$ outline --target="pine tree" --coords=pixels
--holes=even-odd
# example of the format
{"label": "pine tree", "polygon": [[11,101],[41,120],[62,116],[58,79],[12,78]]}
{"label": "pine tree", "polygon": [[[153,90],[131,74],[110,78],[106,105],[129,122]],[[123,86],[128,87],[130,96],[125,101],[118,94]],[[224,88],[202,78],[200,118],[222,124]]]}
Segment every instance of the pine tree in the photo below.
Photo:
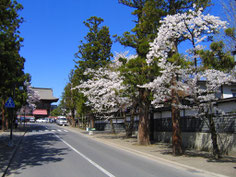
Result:
{"label": "pine tree", "polygon": [[89,28],[89,31],[85,38],[84,37],[85,41],[81,41],[81,45],[79,46],[79,50],[75,55],[75,57],[79,59],[79,60],[75,62],[79,65],[77,67],[83,72],[88,68],[96,69],[107,64],[109,62],[112,55],[110,51],[111,51],[112,42],[110,38],[109,29],[109,28],[105,26],[101,27],[100,26],[104,19],[97,17],[94,16],[89,18],[86,22],[84,22],[85,26]]}
{"label": "pine tree", "polygon": [[25,79],[24,70],[23,72],[25,59],[19,55],[19,51],[23,40],[20,36],[18,30],[20,25],[24,20],[18,15],[18,11],[23,9],[22,5],[15,1],[7,0],[1,0],[0,3],[0,61],[0,98],[1,102],[2,122],[2,129],[5,129],[6,122],[4,112],[5,114],[4,105],[6,100],[8,96],[13,96],[13,92],[19,90],[15,89],[20,85],[23,85]]}
{"label": "pine tree", "polygon": [[223,41],[218,41],[220,42],[212,42],[210,46],[210,50],[203,50],[199,51],[199,54],[202,61],[203,68],[206,69],[213,69],[227,72],[233,69],[235,65],[233,55],[232,57],[230,52],[224,52],[224,45]]}
{"label": "pine tree", "polygon": [[[89,31],[85,37],[84,36],[85,41],[81,41],[81,45],[79,45],[79,49],[77,53],[76,52],[75,57],[79,59],[76,63],[76,68],[74,72],[73,77],[71,81],[72,87],[74,87],[80,84],[80,82],[85,81],[91,77],[84,74],[85,71],[89,68],[93,69],[97,69],[106,65],[110,62],[112,55],[111,51],[112,43],[109,32],[109,28],[105,26],[101,26],[102,21],[103,23],[103,19],[95,16],[92,16],[84,22],[85,26],[88,27]],[[77,91],[76,96],[77,94],[76,108],[81,116],[85,114],[84,110],[85,111],[91,110],[85,107],[86,98],[83,95],[83,94]],[[91,115],[92,122],[94,122],[94,118],[93,114],[87,112],[87,114]]]}

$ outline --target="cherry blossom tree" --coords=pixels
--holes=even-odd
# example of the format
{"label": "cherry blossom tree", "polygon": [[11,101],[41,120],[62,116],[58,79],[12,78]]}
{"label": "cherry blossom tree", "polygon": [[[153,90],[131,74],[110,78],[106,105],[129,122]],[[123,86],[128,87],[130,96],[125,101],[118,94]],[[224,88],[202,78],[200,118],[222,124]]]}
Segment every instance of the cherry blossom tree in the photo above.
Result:
{"label": "cherry blossom tree", "polygon": [[[195,116],[199,118],[204,120],[205,119],[207,120],[209,129],[211,134],[213,154],[214,158],[219,159],[221,154],[217,140],[217,136],[214,119],[212,118],[226,114],[222,110],[218,108],[216,104],[217,102],[220,98],[220,91],[221,86],[225,85],[229,85],[234,82],[235,83],[236,82],[235,75],[230,73],[225,73],[221,71],[213,69],[207,69],[207,70],[200,72],[192,74],[192,77],[186,77],[185,80],[188,85],[187,91],[188,97],[186,98],[191,104],[185,107],[188,109],[192,109],[194,113],[195,111]],[[200,77],[205,82],[204,86],[200,86],[198,83]]]}
{"label": "cherry blossom tree", "polygon": [[101,114],[109,119],[111,114],[117,112],[121,110],[123,111],[129,106],[131,102],[129,98],[123,95],[126,89],[125,85],[123,85],[123,79],[121,75],[120,77],[120,73],[117,69],[123,64],[119,60],[120,57],[124,57],[126,55],[124,54],[118,54],[115,58],[113,63],[106,67],[102,67],[96,70],[94,69],[90,69],[88,68],[84,74],[87,75],[92,75],[94,76],[90,79],[81,83],[73,89],[80,89],[81,92],[86,96],[88,100],[86,104],[91,107],[92,107],[94,112]]}
{"label": "cherry blossom tree", "polygon": [[40,98],[38,92],[32,89],[32,87],[29,82],[25,82],[25,85],[27,93],[27,99],[26,101],[28,105],[31,109],[35,109],[36,108],[36,104],[39,100]]}
{"label": "cherry blossom tree", "polygon": [[171,52],[177,52],[177,48],[175,46],[176,42],[180,42],[188,40],[192,43],[192,48],[188,49],[186,52],[191,55],[194,60],[195,67],[197,64],[197,60],[198,56],[196,56],[196,51],[204,48],[200,43],[208,38],[210,34],[214,34],[222,28],[226,28],[227,22],[219,20],[219,17],[207,14],[208,15],[204,15],[202,11],[204,9],[200,8],[196,11],[190,10],[187,12],[180,14],[173,15],[169,15],[161,21],[162,24],[160,28],[156,38],[154,40],[150,45],[150,50],[147,56],[147,62],[152,63],[154,58],[158,58],[167,59]]}
{"label": "cherry blossom tree", "polygon": [[123,100],[123,98],[119,96],[118,92],[124,88],[122,85],[122,80],[119,76],[119,72],[113,71],[111,71],[106,68],[99,68],[98,70],[88,69],[86,74],[93,73],[94,77],[91,79],[82,83],[78,86],[76,88],[82,89],[82,93],[88,98],[89,102],[86,102],[97,112],[101,112],[110,113],[115,112],[119,109],[118,105],[122,104]]}
{"label": "cherry blossom tree", "polygon": [[[173,132],[172,136],[173,152],[174,155],[178,155],[183,153],[182,146],[182,141],[180,127],[179,123],[180,115],[180,107],[183,106],[180,102],[180,93],[188,86],[182,81],[181,76],[184,72],[183,66],[186,65],[187,61],[191,61],[195,64],[195,69],[199,65],[197,51],[203,49],[202,42],[208,38],[210,34],[214,34],[216,32],[220,29],[226,27],[226,22],[222,21],[217,17],[208,14],[204,15],[202,12],[202,7],[197,10],[190,10],[187,12],[181,14],[169,15],[161,21],[162,24],[158,32],[157,37],[150,45],[150,51],[147,55],[147,62],[150,64],[155,64],[155,59],[159,59],[157,64],[162,70],[162,75],[156,78],[153,82],[146,84],[142,86],[150,89],[154,91],[154,97],[153,104],[158,105],[162,102],[167,100],[171,100],[172,124]],[[178,46],[181,42],[189,40],[192,45],[193,46],[186,51],[188,55],[183,58],[178,53]],[[196,69],[193,71],[196,72]]]}

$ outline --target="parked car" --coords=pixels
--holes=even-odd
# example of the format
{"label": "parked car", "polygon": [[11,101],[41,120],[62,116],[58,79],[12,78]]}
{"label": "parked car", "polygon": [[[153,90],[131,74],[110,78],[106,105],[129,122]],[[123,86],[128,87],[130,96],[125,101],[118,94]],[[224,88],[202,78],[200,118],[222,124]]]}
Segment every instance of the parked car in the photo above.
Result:
{"label": "parked car", "polygon": [[48,122],[49,124],[50,120],[47,116],[45,119],[47,124]]}
{"label": "parked car", "polygon": [[35,121],[38,123],[46,123],[48,121],[44,118],[40,118]]}
{"label": "parked car", "polygon": [[62,116],[61,116],[57,118],[56,123],[61,126],[67,126],[68,124],[67,118]]}
{"label": "parked car", "polygon": [[35,122],[35,118],[33,117],[32,116],[29,120],[29,122],[34,123]]}

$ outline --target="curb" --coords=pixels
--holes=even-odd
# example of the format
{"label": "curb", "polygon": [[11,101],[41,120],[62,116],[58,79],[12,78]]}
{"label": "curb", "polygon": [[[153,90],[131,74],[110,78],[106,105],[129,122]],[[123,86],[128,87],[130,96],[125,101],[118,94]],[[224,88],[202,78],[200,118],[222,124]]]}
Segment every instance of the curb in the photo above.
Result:
{"label": "curb", "polygon": [[82,133],[82,131],[75,130],[70,128],[70,130],[74,130],[73,131],[82,135],[86,137],[88,137],[100,143],[102,143],[121,150],[132,153],[133,154],[138,155],[145,158],[150,159],[159,163],[160,163],[180,169],[180,168],[186,170],[191,171],[194,173],[199,174],[205,176],[224,177],[228,177],[228,176],[204,170],[190,166],[173,161],[159,157],[149,154],[144,152],[120,145],[95,137],[91,136],[92,135]]}
{"label": "curb", "polygon": [[5,177],[6,173],[7,173],[8,169],[9,168],[12,161],[19,147],[19,146],[21,143],[24,137],[27,132],[27,128],[21,137],[20,140],[18,140],[14,148],[12,154],[11,152],[10,158],[7,164],[7,166],[3,173],[2,177]]}

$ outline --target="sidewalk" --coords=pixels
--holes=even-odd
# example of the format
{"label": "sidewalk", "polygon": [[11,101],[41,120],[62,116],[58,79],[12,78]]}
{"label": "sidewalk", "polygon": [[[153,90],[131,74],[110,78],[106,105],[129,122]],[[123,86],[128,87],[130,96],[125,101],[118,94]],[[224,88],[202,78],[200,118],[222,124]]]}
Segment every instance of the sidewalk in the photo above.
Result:
{"label": "sidewalk", "polygon": [[12,138],[13,142],[13,146],[11,147],[8,146],[8,145],[10,138],[10,130],[9,130],[5,132],[0,131],[0,177],[2,177],[4,174],[17,149],[17,148],[23,137],[27,129],[26,126],[24,129],[23,125],[22,125],[17,128],[18,129],[13,129],[13,134]]}
{"label": "sidewalk", "polygon": [[89,132],[77,128],[67,127],[67,129],[75,132],[79,132],[85,135],[98,141],[117,148],[146,157],[157,161],[166,163],[176,167],[183,168],[193,171],[197,173],[200,172],[206,174],[205,176],[225,176],[236,177],[236,154],[231,154],[227,156],[223,156],[223,158],[219,160],[214,160],[209,152],[198,151],[194,150],[186,150],[184,156],[176,156],[178,157],[172,155],[172,150],[170,145],[162,143],[156,143],[149,146],[142,146],[138,145],[136,137],[127,139],[124,138],[125,133],[121,133],[113,134],[108,132],[94,131],[92,135],[89,135]]}

